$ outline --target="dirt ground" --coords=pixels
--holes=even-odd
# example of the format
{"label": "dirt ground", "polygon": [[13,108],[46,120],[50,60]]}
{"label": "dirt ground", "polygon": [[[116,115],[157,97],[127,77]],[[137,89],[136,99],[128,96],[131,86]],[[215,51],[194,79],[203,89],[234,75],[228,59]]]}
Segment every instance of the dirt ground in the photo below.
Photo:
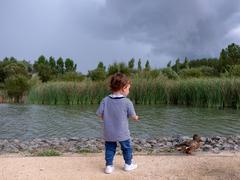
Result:
{"label": "dirt ground", "polygon": [[0,180],[86,180],[90,179],[95,180],[103,180],[114,179],[129,180],[134,179],[139,180],[144,179],[155,180],[159,179],[180,180],[191,179],[195,180],[200,179],[205,179],[240,180],[240,153],[203,154],[198,153],[189,156],[178,154],[179,155],[166,154],[154,156],[146,155],[135,155],[134,159],[137,163],[139,167],[135,170],[131,172],[125,172],[123,169],[123,160],[121,155],[117,155],[114,162],[115,164],[115,171],[110,175],[104,173],[104,154],[88,154],[76,155],[78,154],[65,155],[58,157],[26,157],[19,155],[0,155]]}

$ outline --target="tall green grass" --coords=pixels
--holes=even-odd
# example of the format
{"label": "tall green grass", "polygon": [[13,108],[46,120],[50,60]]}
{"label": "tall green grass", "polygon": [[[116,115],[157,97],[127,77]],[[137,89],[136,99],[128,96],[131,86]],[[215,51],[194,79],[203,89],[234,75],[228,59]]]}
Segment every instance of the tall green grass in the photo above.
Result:
{"label": "tall green grass", "polygon": [[27,100],[28,103],[41,104],[72,104],[70,105],[79,104],[96,104],[100,102],[103,97],[107,94],[108,94],[107,85],[103,82],[98,82],[86,81],[84,82],[51,82],[38,85],[32,88],[29,93]]}
{"label": "tall green grass", "polygon": [[[162,78],[156,79],[139,79],[135,78],[133,81],[130,91],[129,98],[136,104],[175,104],[206,107],[219,107],[217,108],[229,107],[240,108],[240,79],[227,79],[220,78],[198,79],[190,79],[170,80]],[[35,87],[31,89],[28,98],[28,103],[45,104],[96,104],[100,102],[103,97],[110,93],[109,91],[107,82],[99,82],[86,81],[82,82],[50,82]]]}

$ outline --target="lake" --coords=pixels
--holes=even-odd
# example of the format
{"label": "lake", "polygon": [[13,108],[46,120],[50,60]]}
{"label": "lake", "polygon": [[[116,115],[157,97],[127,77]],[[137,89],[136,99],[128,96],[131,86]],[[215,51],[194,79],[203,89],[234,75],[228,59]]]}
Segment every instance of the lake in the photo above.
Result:
{"label": "lake", "polygon": [[[30,105],[0,104],[0,139],[15,139],[26,140],[34,138],[70,137],[102,137],[102,121],[97,118],[95,114],[98,105],[66,106]],[[240,111],[233,109],[220,109],[222,110],[211,108],[197,108],[182,106],[170,106],[143,105],[139,106],[135,106],[136,111],[140,118],[140,122],[136,122],[130,121],[130,130],[133,137],[145,138],[149,138],[178,135],[191,136],[196,133],[203,136],[224,135],[236,135],[240,133]]]}

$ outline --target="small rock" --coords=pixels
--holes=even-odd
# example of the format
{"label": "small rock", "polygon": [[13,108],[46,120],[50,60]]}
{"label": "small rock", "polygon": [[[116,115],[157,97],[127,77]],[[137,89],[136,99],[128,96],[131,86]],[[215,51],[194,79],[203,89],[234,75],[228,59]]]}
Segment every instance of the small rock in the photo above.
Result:
{"label": "small rock", "polygon": [[202,147],[203,151],[208,151],[212,149],[212,146],[210,145],[205,145]]}

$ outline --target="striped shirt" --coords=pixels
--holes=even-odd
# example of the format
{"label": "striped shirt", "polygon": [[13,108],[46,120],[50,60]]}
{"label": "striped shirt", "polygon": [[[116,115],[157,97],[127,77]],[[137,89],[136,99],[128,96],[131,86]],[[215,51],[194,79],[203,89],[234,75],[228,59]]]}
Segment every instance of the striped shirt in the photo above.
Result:
{"label": "striped shirt", "polygon": [[129,139],[130,139],[130,134],[129,127],[128,118],[132,116],[136,116],[135,110],[133,104],[130,99],[129,99],[122,95],[109,95],[104,98],[101,102],[96,114],[103,117],[104,127],[104,137],[105,141],[123,141]]}

